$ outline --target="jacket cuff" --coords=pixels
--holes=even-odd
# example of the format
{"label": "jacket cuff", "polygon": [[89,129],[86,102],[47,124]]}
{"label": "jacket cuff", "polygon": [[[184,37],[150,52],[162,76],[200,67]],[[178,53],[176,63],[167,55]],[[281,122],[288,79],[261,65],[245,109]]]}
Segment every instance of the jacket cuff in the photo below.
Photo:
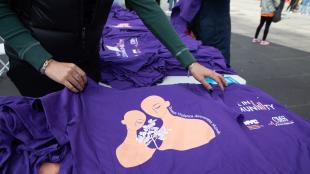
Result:
{"label": "jacket cuff", "polygon": [[181,52],[182,53],[176,55],[177,58],[184,67],[187,68],[193,63],[197,61],[196,60],[193,56],[188,50],[188,49],[185,50]]}
{"label": "jacket cuff", "polygon": [[22,58],[21,59],[27,62],[31,65],[38,71],[40,71],[40,70],[43,65],[45,61],[52,58],[52,55],[45,50],[40,44],[40,43],[37,42],[31,45],[21,53],[22,54],[18,56]]}

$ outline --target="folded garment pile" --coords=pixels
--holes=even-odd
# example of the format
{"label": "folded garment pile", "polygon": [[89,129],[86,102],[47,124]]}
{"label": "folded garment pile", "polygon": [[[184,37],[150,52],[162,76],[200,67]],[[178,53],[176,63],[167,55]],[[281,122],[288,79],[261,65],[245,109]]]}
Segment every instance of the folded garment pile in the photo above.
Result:
{"label": "folded garment pile", "polygon": [[[144,25],[135,12],[130,11],[119,6],[113,6],[106,25],[103,31],[101,44],[100,55],[102,66],[102,74],[101,72],[102,81],[110,85],[115,88],[122,89],[137,87],[142,87],[151,86],[161,82],[164,77],[168,75],[186,75],[187,71],[177,60],[154,36]],[[182,34],[180,37],[198,61],[200,63],[211,69],[224,74],[234,74],[234,71],[226,66],[224,58],[220,52],[215,48],[202,45],[200,41],[195,40],[188,35]]]}
{"label": "folded garment pile", "polygon": [[165,174],[203,174],[207,173],[220,174],[226,173],[245,174],[309,174],[310,168],[310,123],[290,112],[265,93],[253,87],[241,85],[231,85],[223,92],[215,87],[214,93],[210,94],[200,85],[192,85],[188,84],[160,86],[125,90],[119,90],[102,87],[90,80],[84,93],[75,94],[66,89],[38,99],[20,97],[0,98],[0,173],[21,174],[36,174],[39,166],[44,162],[56,162],[61,164],[60,174],[95,174],[99,173],[120,174],[158,173]]}

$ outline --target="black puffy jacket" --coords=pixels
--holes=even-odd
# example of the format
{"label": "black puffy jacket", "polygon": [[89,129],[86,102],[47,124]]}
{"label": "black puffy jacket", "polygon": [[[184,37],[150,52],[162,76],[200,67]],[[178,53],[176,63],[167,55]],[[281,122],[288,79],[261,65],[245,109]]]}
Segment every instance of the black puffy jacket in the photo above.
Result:
{"label": "black puffy jacket", "polygon": [[17,14],[26,27],[31,31],[33,36],[38,40],[47,51],[53,55],[53,59],[65,62],[70,62],[75,63],[83,68],[83,64],[99,65],[98,61],[99,57],[98,53],[100,38],[103,26],[107,19],[113,0],[10,0],[11,7]]}

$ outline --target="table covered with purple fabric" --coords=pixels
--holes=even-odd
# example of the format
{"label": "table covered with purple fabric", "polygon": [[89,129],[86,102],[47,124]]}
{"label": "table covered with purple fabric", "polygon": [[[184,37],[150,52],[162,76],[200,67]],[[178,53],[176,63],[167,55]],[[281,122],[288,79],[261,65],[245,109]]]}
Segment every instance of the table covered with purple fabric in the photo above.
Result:
{"label": "table covered with purple fabric", "polygon": [[309,122],[289,111],[265,93],[253,87],[242,85],[231,85],[223,92],[216,87],[214,92],[210,94],[201,85],[181,84],[123,90],[118,90],[100,86],[89,80],[87,87],[83,93],[75,94],[65,90],[51,94],[39,99],[20,97],[0,97],[0,173],[19,174],[35,174],[42,162],[56,162],[61,164],[60,174],[95,174],[150,173],[175,174],[179,173],[214,174],[232,173],[239,174],[270,174],[308,174],[310,170],[310,126]]}

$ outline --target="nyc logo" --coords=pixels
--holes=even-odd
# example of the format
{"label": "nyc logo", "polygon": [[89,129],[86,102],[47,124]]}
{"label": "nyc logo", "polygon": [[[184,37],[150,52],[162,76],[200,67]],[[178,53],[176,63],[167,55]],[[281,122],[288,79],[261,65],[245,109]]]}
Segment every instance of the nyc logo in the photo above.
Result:
{"label": "nyc logo", "polygon": [[264,126],[260,124],[260,123],[257,119],[253,119],[251,120],[247,120],[242,123],[250,130],[254,130],[259,129],[263,127],[264,127]]}

